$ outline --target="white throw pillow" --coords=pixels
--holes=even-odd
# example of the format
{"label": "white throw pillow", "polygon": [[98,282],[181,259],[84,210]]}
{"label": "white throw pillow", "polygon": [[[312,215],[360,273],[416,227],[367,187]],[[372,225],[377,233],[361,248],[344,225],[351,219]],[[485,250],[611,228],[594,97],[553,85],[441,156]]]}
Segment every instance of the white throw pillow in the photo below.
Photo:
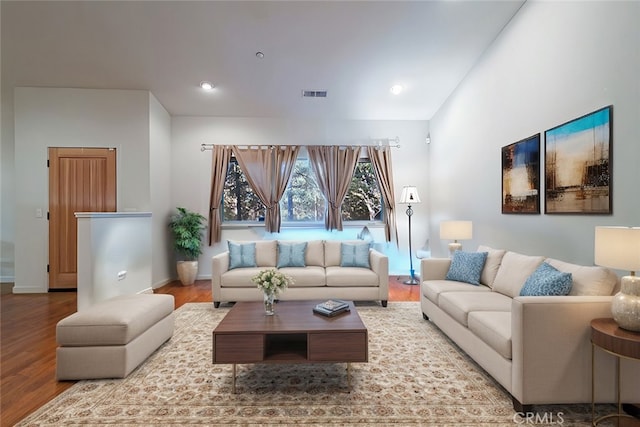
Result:
{"label": "white throw pillow", "polygon": [[513,298],[519,295],[524,284],[528,278],[537,268],[543,262],[545,258],[541,256],[530,256],[508,251],[503,256],[502,261],[495,278],[493,286],[493,290]]}
{"label": "white throw pillow", "polygon": [[591,266],[583,266],[549,258],[546,262],[560,271],[572,274],[573,284],[569,295],[594,296],[608,296],[612,294],[618,279],[617,275],[613,271],[603,267]]}
{"label": "white throw pillow", "polygon": [[494,249],[484,245],[480,245],[477,250],[477,252],[487,252],[488,254],[480,279],[480,283],[490,287],[493,287],[496,275],[501,264],[504,255],[507,251],[500,249]]}

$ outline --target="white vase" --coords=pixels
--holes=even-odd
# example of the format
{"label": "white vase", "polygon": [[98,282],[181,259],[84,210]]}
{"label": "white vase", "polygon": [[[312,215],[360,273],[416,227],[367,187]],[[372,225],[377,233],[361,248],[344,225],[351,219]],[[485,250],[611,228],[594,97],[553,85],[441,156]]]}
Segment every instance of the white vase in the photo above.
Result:
{"label": "white vase", "polygon": [[621,328],[633,331],[640,331],[640,277],[636,276],[626,276],[622,278],[620,292],[615,295],[613,299],[611,308],[613,317],[616,322]]}
{"label": "white vase", "polygon": [[198,268],[198,261],[177,261],[177,270],[178,276],[181,282],[185,286],[191,285],[194,283],[197,276]]}
{"label": "white vase", "polygon": [[274,306],[275,294],[271,293],[266,293],[265,291],[264,296],[264,301],[265,315],[270,316],[274,315],[275,313]]}

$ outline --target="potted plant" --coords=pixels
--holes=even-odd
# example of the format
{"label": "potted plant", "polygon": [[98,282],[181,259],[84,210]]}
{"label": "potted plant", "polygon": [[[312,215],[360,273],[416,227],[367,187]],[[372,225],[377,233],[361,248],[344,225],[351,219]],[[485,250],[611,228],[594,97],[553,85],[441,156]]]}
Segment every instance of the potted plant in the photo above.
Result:
{"label": "potted plant", "polygon": [[197,275],[198,267],[198,258],[202,251],[201,247],[203,231],[206,227],[206,218],[198,213],[189,211],[182,207],[177,207],[178,213],[172,216],[169,225],[174,237],[174,249],[178,255],[177,268],[178,276],[183,285],[192,285]]}

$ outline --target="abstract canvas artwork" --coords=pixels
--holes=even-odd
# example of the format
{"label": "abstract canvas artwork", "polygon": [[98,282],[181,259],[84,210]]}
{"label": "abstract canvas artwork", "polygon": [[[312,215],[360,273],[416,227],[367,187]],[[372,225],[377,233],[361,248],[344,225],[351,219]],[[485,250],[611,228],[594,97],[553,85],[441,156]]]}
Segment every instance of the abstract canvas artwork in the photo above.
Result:
{"label": "abstract canvas artwork", "polygon": [[540,213],[540,133],[502,148],[502,214],[536,214]]}
{"label": "abstract canvas artwork", "polygon": [[608,106],[549,130],[545,131],[545,214],[612,214],[612,205],[611,179],[612,175],[611,153],[612,145],[612,106]]}

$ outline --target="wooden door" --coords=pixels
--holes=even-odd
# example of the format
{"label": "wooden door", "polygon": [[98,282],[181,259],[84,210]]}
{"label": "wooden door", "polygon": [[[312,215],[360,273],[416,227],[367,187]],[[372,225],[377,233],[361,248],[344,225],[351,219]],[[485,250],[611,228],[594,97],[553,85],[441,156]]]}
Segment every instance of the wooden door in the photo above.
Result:
{"label": "wooden door", "polygon": [[77,289],[77,221],[74,214],[78,212],[114,212],[116,208],[116,150],[111,148],[49,148],[49,289]]}

